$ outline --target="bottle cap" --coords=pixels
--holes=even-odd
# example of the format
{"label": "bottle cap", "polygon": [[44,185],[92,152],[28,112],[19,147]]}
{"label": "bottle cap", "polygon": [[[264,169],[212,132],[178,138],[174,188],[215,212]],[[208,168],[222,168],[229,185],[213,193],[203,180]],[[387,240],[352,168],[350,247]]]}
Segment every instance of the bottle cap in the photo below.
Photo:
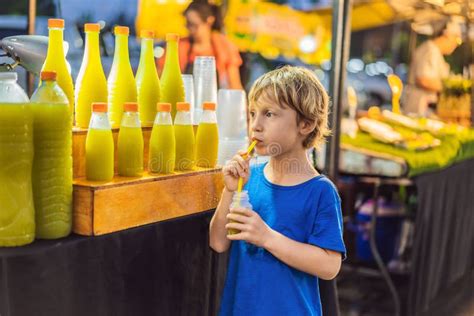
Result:
{"label": "bottle cap", "polygon": [[169,103],[157,103],[157,110],[160,112],[171,112],[171,104]]}
{"label": "bottle cap", "polygon": [[45,81],[47,80],[51,80],[55,81],[57,78],[57,73],[54,71],[42,71],[40,75],[41,80]]}
{"label": "bottle cap", "polygon": [[178,41],[180,37],[179,38],[179,34],[173,33],[170,33],[166,34],[166,41]]}
{"label": "bottle cap", "polygon": [[117,35],[129,35],[129,28],[125,26],[115,26],[114,30],[114,34]]}
{"label": "bottle cap", "polygon": [[48,19],[48,27],[51,28],[64,28],[64,20],[62,19]]}
{"label": "bottle cap", "polygon": [[177,102],[176,105],[178,111],[190,111],[190,104],[187,102]]}
{"label": "bottle cap", "polygon": [[208,110],[215,111],[216,109],[216,103],[212,102],[204,102],[203,105],[203,110]]}
{"label": "bottle cap", "polygon": [[140,33],[140,37],[143,38],[154,38],[154,31],[150,30],[142,30]]}
{"label": "bottle cap", "polygon": [[84,23],[84,28],[85,32],[99,32],[100,30],[100,24],[98,23],[86,23],[85,25]]}
{"label": "bottle cap", "polygon": [[95,102],[93,103],[92,104],[92,111],[95,112],[107,112],[107,103],[103,102]]}
{"label": "bottle cap", "polygon": [[138,104],[135,102],[125,102],[124,105],[124,111],[127,112],[137,112],[138,110]]}

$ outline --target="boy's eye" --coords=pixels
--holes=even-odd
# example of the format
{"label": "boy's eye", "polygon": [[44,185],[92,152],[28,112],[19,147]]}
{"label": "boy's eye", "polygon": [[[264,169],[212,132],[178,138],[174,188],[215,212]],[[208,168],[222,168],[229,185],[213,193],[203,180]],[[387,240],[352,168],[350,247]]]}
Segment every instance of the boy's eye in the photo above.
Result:
{"label": "boy's eye", "polygon": [[252,118],[255,116],[255,111],[250,111],[249,113]]}
{"label": "boy's eye", "polygon": [[266,114],[266,117],[272,117],[274,114],[271,112],[266,112],[265,116]]}

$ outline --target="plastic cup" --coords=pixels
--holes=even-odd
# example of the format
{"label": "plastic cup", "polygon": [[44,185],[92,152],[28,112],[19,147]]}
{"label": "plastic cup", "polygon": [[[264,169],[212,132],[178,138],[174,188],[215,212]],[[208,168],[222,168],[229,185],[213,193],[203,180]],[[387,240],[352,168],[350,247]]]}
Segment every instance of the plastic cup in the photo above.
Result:
{"label": "plastic cup", "polygon": [[194,124],[199,124],[202,113],[202,104],[205,102],[217,102],[217,79],[215,58],[212,56],[198,56],[195,60],[193,66],[194,87],[195,97],[195,113],[194,117],[195,119]]}

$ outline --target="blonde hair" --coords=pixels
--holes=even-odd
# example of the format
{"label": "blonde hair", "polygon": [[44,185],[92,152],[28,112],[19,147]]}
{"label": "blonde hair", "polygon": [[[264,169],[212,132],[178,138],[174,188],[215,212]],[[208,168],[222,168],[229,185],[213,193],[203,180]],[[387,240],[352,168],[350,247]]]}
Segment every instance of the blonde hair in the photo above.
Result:
{"label": "blonde hair", "polygon": [[328,126],[328,108],[329,98],[324,88],[312,71],[301,67],[286,66],[269,72],[256,79],[249,93],[249,100],[250,104],[255,103],[261,96],[265,94],[271,99],[275,101],[282,107],[289,107],[297,112],[297,124],[304,120],[310,124],[315,124],[315,128],[303,141],[303,147],[307,148],[320,145],[330,133]]}

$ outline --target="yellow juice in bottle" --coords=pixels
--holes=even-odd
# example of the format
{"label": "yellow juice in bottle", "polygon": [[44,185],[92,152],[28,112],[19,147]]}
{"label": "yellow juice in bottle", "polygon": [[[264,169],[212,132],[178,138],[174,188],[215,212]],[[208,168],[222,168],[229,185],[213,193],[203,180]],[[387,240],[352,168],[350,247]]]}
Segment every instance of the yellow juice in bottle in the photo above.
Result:
{"label": "yellow juice in bottle", "polygon": [[89,128],[86,139],[86,176],[87,180],[96,181],[109,181],[113,178],[114,172],[114,142],[107,115],[107,103],[93,103],[93,112]]}
{"label": "yellow juice in bottle", "polygon": [[183,102],[179,102],[177,105],[177,113],[174,126],[175,131],[176,147],[176,161],[175,168],[180,171],[191,170],[194,168],[195,158],[195,139],[193,127],[191,123],[191,118],[190,107],[189,103]]}
{"label": "yellow juice in bottle", "polygon": [[33,119],[28,98],[22,89],[16,83],[17,77],[16,73],[0,73],[0,247],[19,246],[33,242],[35,235],[34,204],[33,200],[31,175],[34,152],[33,143]]}
{"label": "yellow juice in bottle", "polygon": [[41,71],[55,71],[57,74],[57,82],[58,84],[66,95],[69,101],[70,112],[72,117],[74,110],[74,88],[71,75],[68,69],[63,46],[63,42],[64,20],[60,19],[48,19],[49,38],[47,56]]}
{"label": "yellow juice in bottle", "polygon": [[55,81],[56,76],[55,72],[41,72],[41,78],[42,82],[31,98],[31,106],[34,116],[34,157],[32,174],[36,224],[36,238],[53,239],[69,236],[72,226],[72,119],[70,115],[67,97]]}
{"label": "yellow juice in bottle", "polygon": [[129,30],[128,27],[120,26],[115,26],[115,33],[116,36],[114,57],[112,67],[108,79],[108,102],[110,107],[109,112],[110,120],[112,128],[116,128],[120,126],[123,112],[123,107],[125,102],[137,102],[137,95],[136,84],[129,58],[128,41]]}
{"label": "yellow juice in bottle", "polygon": [[152,173],[168,174],[173,172],[175,168],[176,150],[176,143],[174,129],[170,113],[171,109],[171,104],[167,103],[158,103],[158,112],[153,127],[149,145],[149,171]]}
{"label": "yellow juice in bottle", "polygon": [[172,107],[171,112],[172,119],[174,120],[176,113],[176,103],[185,101],[184,83],[183,82],[179,62],[178,47],[179,35],[175,34],[167,34],[166,39],[167,43],[166,48],[166,57],[161,79],[161,93],[160,102],[170,103]]}
{"label": "yellow juice in bottle", "polygon": [[142,42],[141,43],[141,54],[136,76],[137,92],[137,96],[140,118],[142,126],[153,126],[154,120],[156,116],[156,105],[160,99],[160,83],[157,72],[156,67],[153,50],[154,36],[154,32],[152,31],[143,30],[141,33]]}
{"label": "yellow juice in bottle", "polygon": [[217,163],[219,138],[217,122],[215,110],[215,103],[209,102],[204,102],[203,107],[204,111],[201,122],[198,127],[196,138],[196,165],[199,167],[210,168],[214,168]]}
{"label": "yellow juice in bottle", "polygon": [[19,246],[27,244],[33,241],[35,236],[34,205],[33,201],[31,175],[33,156],[33,124],[31,112],[28,104],[9,104],[0,102],[0,199],[1,203],[0,220],[0,246]]}
{"label": "yellow juice in bottle", "polygon": [[125,103],[124,110],[125,111],[122,119],[122,123],[119,131],[117,147],[118,153],[118,173],[122,176],[134,177],[141,176],[143,172],[143,156],[144,144],[142,131],[138,112],[138,107],[137,103]]}
{"label": "yellow juice in bottle", "polygon": [[101,62],[99,43],[99,37],[100,25],[95,23],[86,23],[85,25],[86,41],[84,55],[80,70],[76,80],[75,101],[75,105],[76,109],[75,114],[75,125],[82,128],[87,128],[89,125],[91,114],[91,105],[95,102],[107,102],[107,82]]}

